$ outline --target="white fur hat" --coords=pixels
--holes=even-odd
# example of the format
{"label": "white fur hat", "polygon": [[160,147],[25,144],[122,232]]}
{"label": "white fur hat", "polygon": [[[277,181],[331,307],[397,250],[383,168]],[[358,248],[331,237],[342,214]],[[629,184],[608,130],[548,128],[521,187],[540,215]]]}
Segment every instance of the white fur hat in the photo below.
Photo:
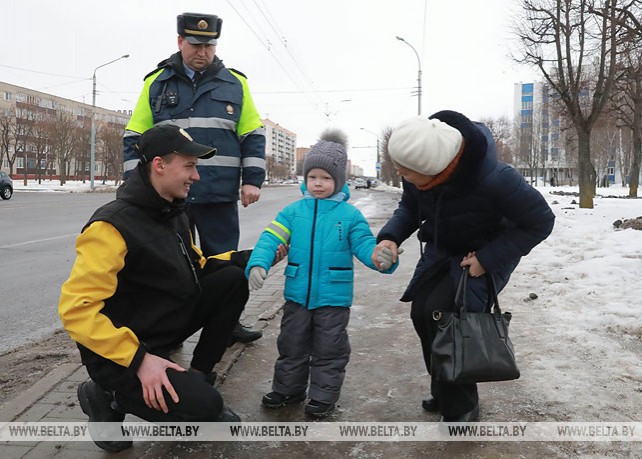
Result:
{"label": "white fur hat", "polygon": [[389,155],[394,162],[404,167],[425,175],[433,176],[439,174],[450,164],[457,154],[461,146],[463,137],[459,131],[447,124],[436,119],[429,119],[417,116],[404,121],[394,129],[388,143]]}

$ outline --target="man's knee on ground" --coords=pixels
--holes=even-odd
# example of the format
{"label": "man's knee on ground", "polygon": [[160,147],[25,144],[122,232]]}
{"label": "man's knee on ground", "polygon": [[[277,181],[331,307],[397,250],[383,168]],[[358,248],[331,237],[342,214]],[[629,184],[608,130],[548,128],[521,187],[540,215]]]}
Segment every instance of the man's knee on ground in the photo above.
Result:
{"label": "man's knee on ground", "polygon": [[223,399],[219,392],[209,384],[197,376],[193,375],[188,375],[184,373],[182,376],[191,379],[188,385],[174,386],[177,391],[179,398],[179,402],[175,409],[175,414],[178,422],[213,422],[219,417],[223,409],[224,404]]}

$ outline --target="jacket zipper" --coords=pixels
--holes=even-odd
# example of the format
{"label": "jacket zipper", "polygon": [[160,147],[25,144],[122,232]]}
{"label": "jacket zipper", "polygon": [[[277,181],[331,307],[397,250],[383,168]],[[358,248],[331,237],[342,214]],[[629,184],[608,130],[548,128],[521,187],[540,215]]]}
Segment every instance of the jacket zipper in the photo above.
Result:
{"label": "jacket zipper", "polygon": [[186,247],[182,238],[179,233],[175,233],[177,234],[182,253],[187,261],[188,264],[191,269],[196,285],[198,288],[199,292],[203,293],[198,278],[196,271],[187,251]]}
{"label": "jacket zipper", "polygon": [[315,199],[314,210],[314,214],[311,234],[310,249],[309,271],[308,278],[308,289],[306,299],[306,303],[305,305],[308,309],[310,300],[311,292],[311,287],[313,275],[313,270],[314,248],[314,239],[315,235],[317,214],[318,206],[318,199]]}

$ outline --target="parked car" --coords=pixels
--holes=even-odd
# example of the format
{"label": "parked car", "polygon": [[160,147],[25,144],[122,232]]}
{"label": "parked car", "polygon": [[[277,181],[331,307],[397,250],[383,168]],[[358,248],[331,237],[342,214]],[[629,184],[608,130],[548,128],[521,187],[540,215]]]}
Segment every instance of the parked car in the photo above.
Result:
{"label": "parked car", "polygon": [[2,171],[0,171],[0,196],[3,200],[7,200],[12,197],[13,191],[12,180],[9,175]]}
{"label": "parked car", "polygon": [[354,188],[357,189],[361,188],[366,189],[368,188],[366,180],[365,180],[362,178],[356,178],[354,181]]}

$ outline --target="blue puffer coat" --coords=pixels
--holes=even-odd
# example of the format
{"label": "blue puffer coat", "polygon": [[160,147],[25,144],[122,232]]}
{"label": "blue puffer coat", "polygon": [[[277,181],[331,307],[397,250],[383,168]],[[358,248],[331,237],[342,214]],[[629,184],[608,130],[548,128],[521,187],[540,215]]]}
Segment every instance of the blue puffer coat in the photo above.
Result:
{"label": "blue puffer coat", "polygon": [[[377,269],[370,258],[376,245],[376,240],[365,218],[357,208],[347,202],[350,196],[348,186],[344,185],[343,190],[326,199],[316,199],[310,195],[303,183],[301,189],[305,197],[284,208],[262,234],[254,248],[246,269],[246,277],[253,266],[260,266],[269,271],[279,244],[290,244],[287,266],[284,273],[286,277],[284,296],[286,300],[296,302],[310,309],[326,306],[351,307],[353,299],[354,272],[353,255],[371,269]],[[393,273],[396,268],[396,263],[385,274]]]}
{"label": "blue puffer coat", "polygon": [[[418,238],[425,246],[412,278],[401,300],[411,302],[420,284],[442,269],[449,269],[453,282],[457,283],[461,274],[460,262],[467,253],[474,251],[483,268],[494,277],[498,291],[504,287],[521,258],[551,233],[555,217],[542,195],[528,184],[517,170],[498,161],[495,143],[489,130],[485,125],[471,121],[459,112],[443,111],[431,116],[459,130],[464,137],[465,148],[455,172],[447,182],[425,192],[404,181],[402,197],[397,209],[378,235],[377,240],[391,240],[399,245],[418,229]],[[469,279],[469,310],[483,311],[486,301],[486,281],[483,277]]]}

